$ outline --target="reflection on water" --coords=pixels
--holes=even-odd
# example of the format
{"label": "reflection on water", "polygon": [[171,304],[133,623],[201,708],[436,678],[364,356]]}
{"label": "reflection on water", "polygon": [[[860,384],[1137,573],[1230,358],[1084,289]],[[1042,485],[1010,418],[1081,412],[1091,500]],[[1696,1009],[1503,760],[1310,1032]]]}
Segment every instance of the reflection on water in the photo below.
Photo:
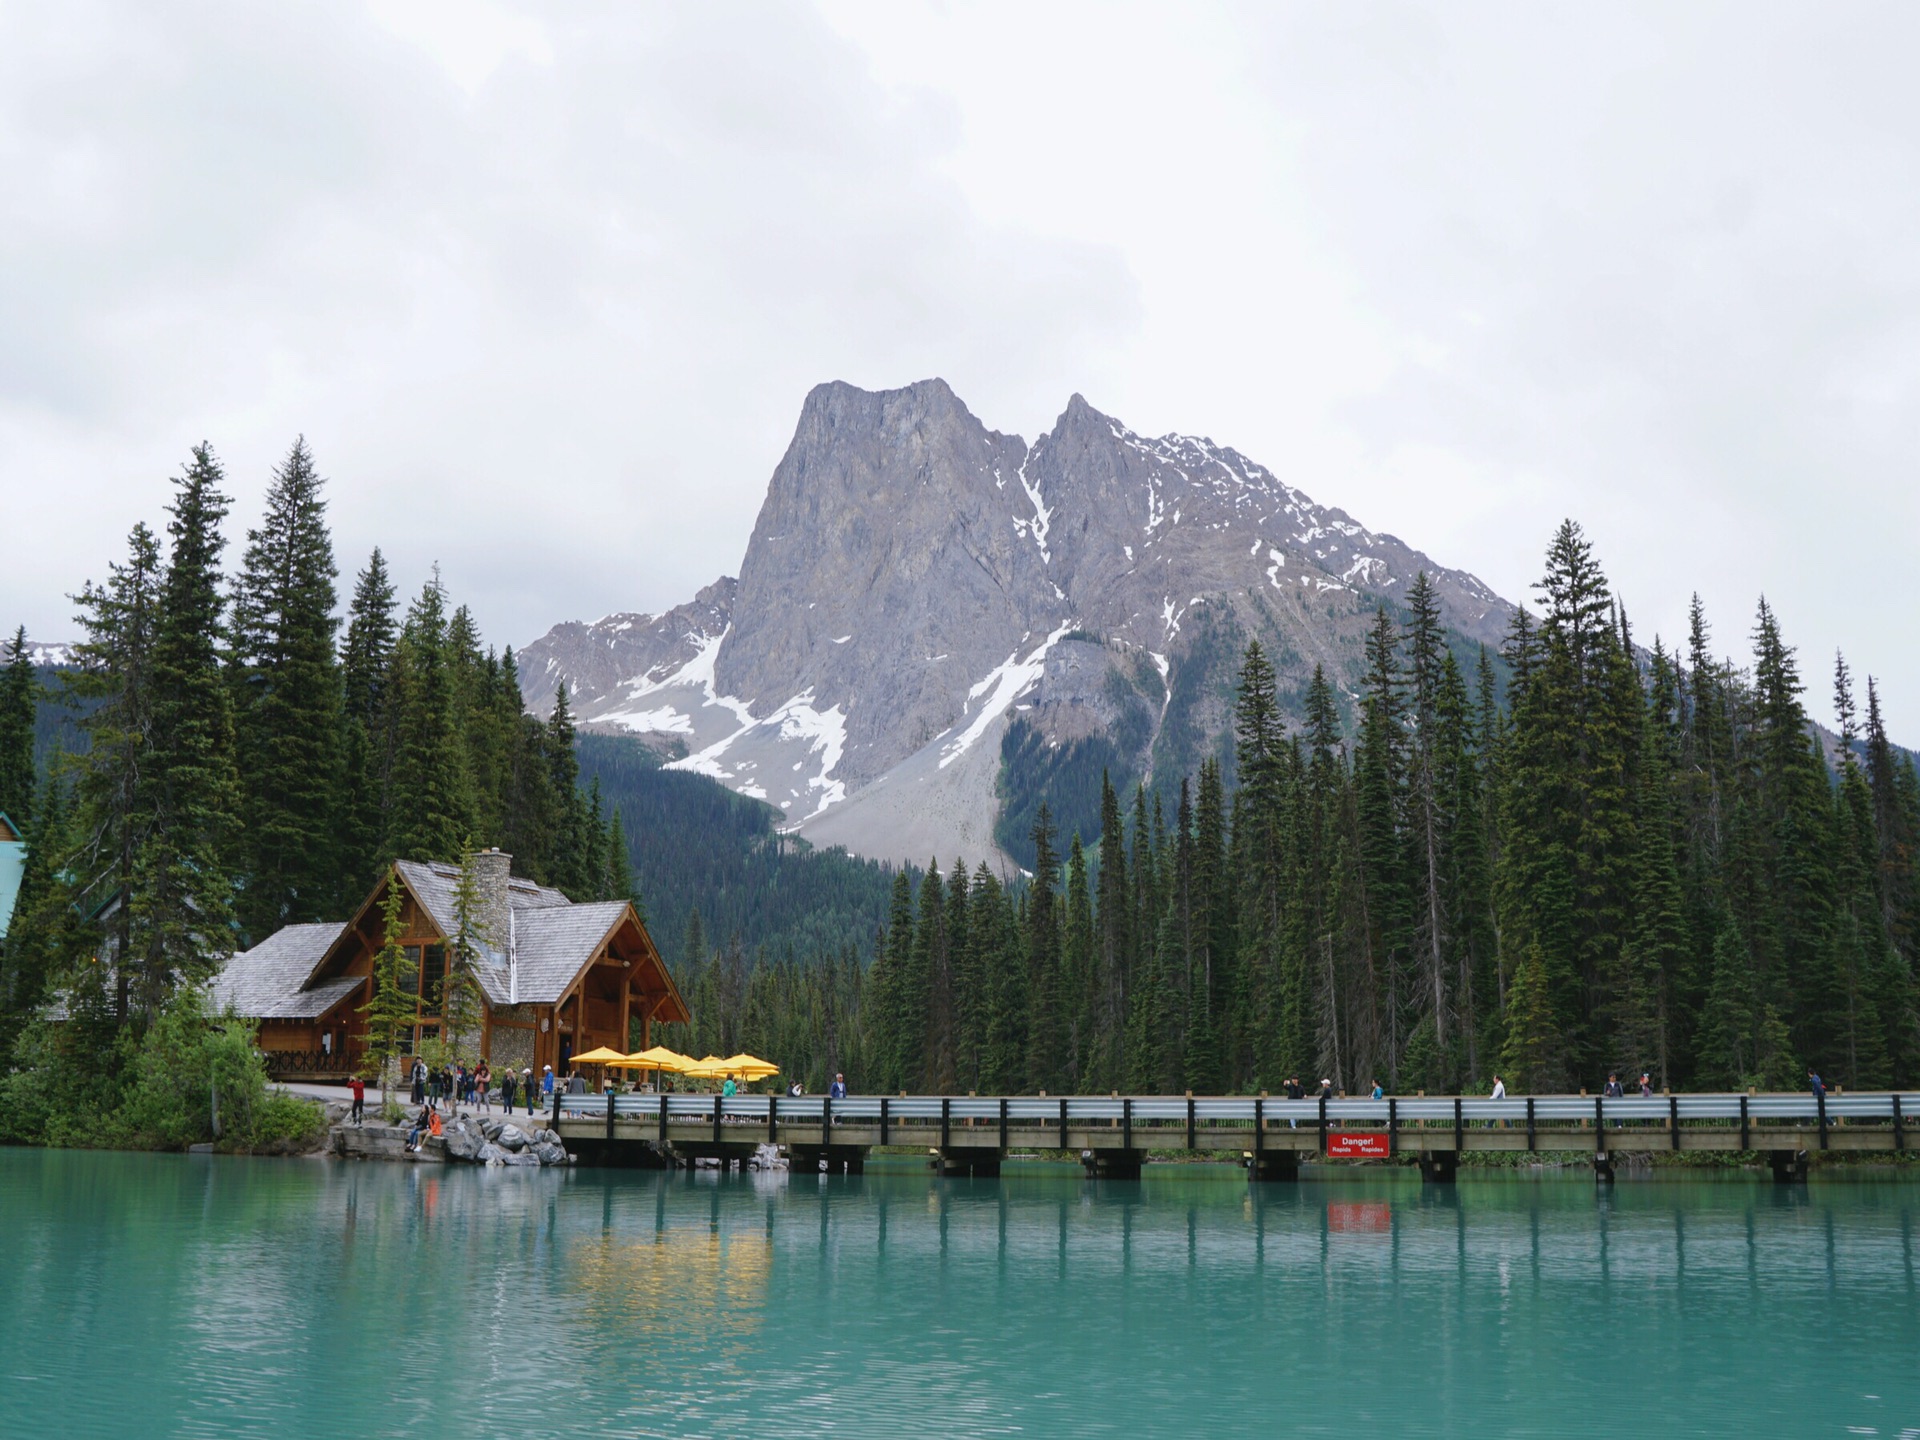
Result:
{"label": "reflection on water", "polygon": [[58,1414],[62,1433],[527,1435],[1266,1434],[1920,1434],[1920,1302],[1913,1242],[1920,1184],[1885,1179],[1788,1189],[1730,1176],[1595,1187],[1590,1179],[1502,1177],[1424,1189],[1413,1174],[1252,1186],[1232,1171],[1199,1166],[1133,1183],[1084,1181],[1074,1169],[1012,1169],[1004,1181],[935,1180],[916,1170],[843,1178],[574,1171],[558,1174],[0,1150],[0,1434],[22,1415]]}

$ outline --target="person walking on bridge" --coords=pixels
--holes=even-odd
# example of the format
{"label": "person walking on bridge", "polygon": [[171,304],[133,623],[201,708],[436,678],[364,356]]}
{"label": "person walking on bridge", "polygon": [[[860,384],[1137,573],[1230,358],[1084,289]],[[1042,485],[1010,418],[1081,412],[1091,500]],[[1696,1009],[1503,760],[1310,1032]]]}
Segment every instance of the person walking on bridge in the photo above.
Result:
{"label": "person walking on bridge", "polygon": [[1639,1081],[1640,1094],[1642,1098],[1652,1098],[1654,1093],[1650,1078],[1650,1073],[1643,1072]]}
{"label": "person walking on bridge", "polygon": [[848,1092],[845,1081],[844,1074],[836,1072],[834,1080],[829,1088],[828,1097],[833,1100],[840,1100],[846,1098]]}
{"label": "person walking on bridge", "polygon": [[1826,1087],[1821,1077],[1810,1067],[1807,1073],[1811,1096],[1818,1101],[1826,1095]]}
{"label": "person walking on bridge", "polygon": [[[1492,1077],[1492,1087],[1490,1098],[1497,1101],[1507,1099],[1506,1087],[1501,1077],[1497,1074]],[[1490,1126],[1496,1124],[1501,1128],[1507,1128],[1507,1123],[1504,1119],[1494,1122],[1490,1122]]]}
{"label": "person walking on bridge", "polygon": [[1616,1072],[1610,1073],[1603,1091],[1604,1098],[1624,1098],[1624,1090]]}

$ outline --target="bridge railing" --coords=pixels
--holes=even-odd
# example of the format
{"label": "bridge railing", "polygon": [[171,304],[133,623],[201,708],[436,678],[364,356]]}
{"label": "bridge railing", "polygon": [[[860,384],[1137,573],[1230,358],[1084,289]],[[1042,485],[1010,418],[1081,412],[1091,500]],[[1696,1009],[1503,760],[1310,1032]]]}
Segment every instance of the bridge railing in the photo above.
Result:
{"label": "bridge railing", "polygon": [[[775,1106],[777,1124],[822,1125],[831,1106],[831,1124],[871,1127],[882,1123],[916,1137],[941,1126],[996,1126],[1002,1121],[1027,1130],[1060,1126],[1132,1126],[1146,1129],[1251,1128],[1259,1115],[1268,1130],[1319,1126],[1323,1113],[1320,1098],[1131,1096],[851,1096],[844,1098],[741,1095],[717,1099],[719,1116],[726,1122],[766,1125]],[[1808,1093],[1697,1094],[1612,1098],[1560,1094],[1503,1098],[1434,1096],[1385,1099],[1330,1097],[1323,1105],[1329,1128],[1525,1124],[1554,1128],[1680,1121],[1812,1126],[1823,1120],[1823,1104]],[[1824,1098],[1825,1122],[1913,1122],[1920,1117],[1920,1091],[1831,1094]],[[711,1122],[716,1113],[713,1094],[618,1094],[610,1098],[615,1118],[659,1120],[664,1105],[668,1123]],[[608,1095],[560,1095],[561,1117],[606,1118]]]}

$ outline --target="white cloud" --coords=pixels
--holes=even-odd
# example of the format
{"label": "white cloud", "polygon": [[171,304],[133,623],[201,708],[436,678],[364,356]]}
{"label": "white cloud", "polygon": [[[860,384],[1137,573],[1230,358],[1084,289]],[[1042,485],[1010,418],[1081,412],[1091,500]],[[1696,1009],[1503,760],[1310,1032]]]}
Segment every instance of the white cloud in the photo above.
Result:
{"label": "white cloud", "polygon": [[414,583],[435,558],[496,640],[524,640],[557,619],[673,604],[736,562],[806,388],[829,377],[877,387],[943,374],[990,425],[1033,434],[1076,389],[1140,430],[1198,430],[1249,452],[1313,494],[1522,596],[1557,519],[1581,517],[1642,629],[1674,632],[1695,587],[1734,648],[1765,589],[1802,652],[1818,710],[1833,646],[1881,678],[1901,733],[1920,737],[1920,679],[1906,663],[1920,607],[1905,575],[1920,526],[1916,421],[1920,99],[1904,73],[1920,21],[1902,7],[951,6],[913,3],[678,7],[381,4],[364,8],[85,4],[12,10],[0,65],[0,365],[0,622],[66,636],[65,593],[100,572],[195,439],[211,438],[230,464],[246,520],[267,468],[302,430],[334,483],[334,524],[347,569],[377,540]]}

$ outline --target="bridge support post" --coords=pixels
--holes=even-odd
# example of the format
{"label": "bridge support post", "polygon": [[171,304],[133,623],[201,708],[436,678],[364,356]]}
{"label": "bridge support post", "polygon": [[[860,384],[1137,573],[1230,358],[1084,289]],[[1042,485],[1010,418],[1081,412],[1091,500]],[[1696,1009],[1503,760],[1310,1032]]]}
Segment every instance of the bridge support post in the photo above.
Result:
{"label": "bridge support post", "polygon": [[1596,1182],[1603,1185],[1613,1183],[1616,1179],[1613,1155],[1605,1149],[1595,1149],[1592,1161]]}
{"label": "bridge support post", "polygon": [[960,1147],[937,1151],[932,1160],[932,1167],[937,1175],[944,1177],[996,1178],[1000,1175],[1004,1154],[1001,1150],[984,1147]]}
{"label": "bridge support post", "polygon": [[1804,1184],[1808,1177],[1808,1155],[1804,1150],[1769,1150],[1768,1157],[1773,1179],[1776,1184]]}
{"label": "bridge support post", "polygon": [[1422,1181],[1429,1184],[1453,1184],[1457,1179],[1459,1152],[1448,1150],[1431,1150],[1421,1152],[1419,1159]]}

